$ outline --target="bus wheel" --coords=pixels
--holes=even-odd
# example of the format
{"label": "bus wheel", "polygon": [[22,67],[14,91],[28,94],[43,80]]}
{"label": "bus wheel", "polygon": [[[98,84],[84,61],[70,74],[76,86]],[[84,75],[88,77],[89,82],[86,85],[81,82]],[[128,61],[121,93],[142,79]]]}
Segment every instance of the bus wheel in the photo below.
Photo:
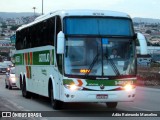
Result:
{"label": "bus wheel", "polygon": [[119,102],[107,102],[106,104],[108,108],[116,108],[118,103]]}
{"label": "bus wheel", "polygon": [[22,90],[22,77],[20,75],[20,83],[19,81],[20,85],[20,90]]}
{"label": "bus wheel", "polygon": [[53,91],[53,87],[51,85],[50,92],[50,96],[51,104],[53,108],[53,109],[57,110],[62,109],[63,102],[59,101],[60,100],[55,100],[54,97]]}
{"label": "bus wheel", "polygon": [[23,97],[27,98],[31,98],[31,93],[26,90],[26,84],[25,79],[22,85],[22,93]]}

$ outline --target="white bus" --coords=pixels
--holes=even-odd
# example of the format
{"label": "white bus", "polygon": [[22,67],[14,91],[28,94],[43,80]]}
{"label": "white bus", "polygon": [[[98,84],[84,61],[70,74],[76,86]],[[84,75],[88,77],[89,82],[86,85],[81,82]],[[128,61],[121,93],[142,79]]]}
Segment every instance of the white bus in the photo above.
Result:
{"label": "white bus", "polygon": [[[51,103],[54,109],[60,109],[64,103],[71,102],[101,102],[106,103],[107,106],[111,108],[115,108],[118,102],[124,102],[133,101],[135,97],[136,81],[136,48],[135,43],[136,39],[136,35],[134,31],[132,21],[129,15],[121,12],[88,10],[67,10],[63,11],[58,11],[47,14],[37,18],[34,22],[24,25],[17,29],[16,34],[16,53],[15,57],[17,86],[22,89],[22,95],[27,98],[34,93],[51,98]],[[111,58],[112,50],[116,49],[119,56],[118,58]]]}

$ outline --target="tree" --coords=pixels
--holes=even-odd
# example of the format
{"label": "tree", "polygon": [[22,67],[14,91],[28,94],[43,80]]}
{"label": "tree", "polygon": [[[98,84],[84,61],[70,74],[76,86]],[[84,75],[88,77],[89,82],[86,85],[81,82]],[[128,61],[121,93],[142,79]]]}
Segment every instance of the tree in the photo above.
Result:
{"label": "tree", "polygon": [[5,34],[1,34],[1,36],[5,36]]}
{"label": "tree", "polygon": [[146,30],[146,32],[144,33],[150,34],[153,32],[150,30]]}
{"label": "tree", "polygon": [[11,29],[12,30],[14,31],[18,29],[16,28],[20,27],[18,25],[16,26],[12,26]]}
{"label": "tree", "polygon": [[2,28],[7,28],[7,26],[5,22],[2,22]]}

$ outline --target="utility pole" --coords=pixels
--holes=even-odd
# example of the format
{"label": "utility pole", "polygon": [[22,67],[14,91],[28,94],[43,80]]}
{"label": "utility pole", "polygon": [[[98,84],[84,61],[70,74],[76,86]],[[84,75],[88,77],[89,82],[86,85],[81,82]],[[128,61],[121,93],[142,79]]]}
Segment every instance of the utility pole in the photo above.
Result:
{"label": "utility pole", "polygon": [[33,7],[34,11],[34,18],[35,16],[35,11],[36,7]]}
{"label": "utility pole", "polygon": [[42,16],[43,14],[43,0],[42,1]]}

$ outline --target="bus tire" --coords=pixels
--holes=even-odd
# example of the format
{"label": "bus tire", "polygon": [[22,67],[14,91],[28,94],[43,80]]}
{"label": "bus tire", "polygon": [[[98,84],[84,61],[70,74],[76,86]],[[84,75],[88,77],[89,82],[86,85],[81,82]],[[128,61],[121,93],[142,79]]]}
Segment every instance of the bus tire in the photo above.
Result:
{"label": "bus tire", "polygon": [[107,102],[106,104],[108,108],[116,108],[118,103],[119,102]]}
{"label": "bus tire", "polygon": [[55,99],[54,98],[53,88],[51,84],[50,88],[50,92],[49,90],[50,96],[51,104],[53,108],[53,109],[58,110],[62,109],[63,104],[64,103],[60,101]]}
{"label": "bus tire", "polygon": [[22,90],[22,78],[20,74],[19,84],[20,82],[20,90]]}
{"label": "bus tire", "polygon": [[27,91],[26,87],[26,83],[25,78],[22,85],[22,96],[26,98],[31,98],[31,93]]}

